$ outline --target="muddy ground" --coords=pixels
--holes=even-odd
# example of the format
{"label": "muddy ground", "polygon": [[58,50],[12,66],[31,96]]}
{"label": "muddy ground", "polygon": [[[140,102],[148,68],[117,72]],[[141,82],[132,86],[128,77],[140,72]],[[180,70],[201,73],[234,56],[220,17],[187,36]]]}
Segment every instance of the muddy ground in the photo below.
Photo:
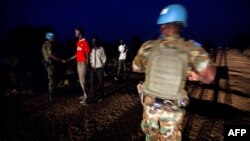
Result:
{"label": "muddy ground", "polygon": [[[1,95],[0,100],[0,111],[1,115],[0,126],[0,141],[7,141],[17,140],[30,141],[98,141],[140,141],[144,140],[144,135],[140,128],[140,122],[142,118],[142,108],[135,88],[137,82],[144,79],[142,75],[130,72],[122,79],[115,81],[112,76],[105,77],[105,88],[104,95],[97,96],[95,102],[87,105],[83,105],[79,103],[79,98],[81,91],[79,84],[69,88],[62,88],[61,92],[51,101],[48,100],[48,95],[46,90],[39,91],[32,95],[21,95],[11,96]],[[186,109],[187,113],[183,125],[183,140],[198,141],[224,141],[223,133],[224,125],[233,123],[242,124],[250,124],[250,70],[250,63],[249,59],[236,50],[229,50],[227,51],[219,51],[215,59],[218,66],[218,76],[214,83],[210,85],[205,85],[198,83],[188,83],[187,89],[190,93],[190,104]]]}

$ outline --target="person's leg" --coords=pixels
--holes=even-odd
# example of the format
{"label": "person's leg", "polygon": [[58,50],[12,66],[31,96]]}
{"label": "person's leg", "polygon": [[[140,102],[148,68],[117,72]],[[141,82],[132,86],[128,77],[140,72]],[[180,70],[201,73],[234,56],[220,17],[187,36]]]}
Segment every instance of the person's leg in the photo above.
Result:
{"label": "person's leg", "polygon": [[118,63],[118,68],[117,77],[121,76],[120,75],[120,72],[122,64],[121,65],[122,62],[119,58]]}
{"label": "person's leg", "polygon": [[164,108],[162,108],[162,114],[161,114],[159,119],[160,127],[160,136],[161,140],[174,141],[181,141],[182,139],[181,128],[183,120],[185,113],[185,112],[184,108],[182,108],[178,107],[177,103],[173,103],[171,106],[171,104],[167,105],[166,104]]}
{"label": "person's leg", "polygon": [[48,86],[49,96],[49,100],[51,100],[55,93],[55,89],[54,78],[54,72],[53,65],[48,65],[50,66],[47,66],[48,80]]}
{"label": "person's leg", "polygon": [[155,105],[159,105],[159,104],[155,102],[155,98],[149,96],[145,96],[144,98],[143,105],[144,105],[143,112],[143,119],[141,123],[141,127],[143,131],[146,135],[146,141],[152,141],[156,140],[167,141],[181,141],[181,133],[180,129],[183,119],[185,111],[184,109],[177,106],[177,104],[173,103],[167,104],[163,104],[163,102],[161,106],[153,106]]}
{"label": "person's leg", "polygon": [[143,132],[145,133],[146,137],[145,141],[158,141],[160,139],[158,135],[159,131],[160,133],[159,118],[159,113],[156,108],[155,110],[152,105],[155,101],[154,97],[146,96],[144,97],[143,106],[143,118],[141,122],[141,127]]}
{"label": "person's leg", "polygon": [[77,68],[79,80],[81,88],[82,88],[83,92],[84,99],[88,98],[87,97],[85,90],[85,79],[86,71],[86,67],[84,62],[78,62],[77,64]]}
{"label": "person's leg", "polygon": [[127,70],[126,65],[126,61],[124,60],[122,60],[123,64],[123,70],[126,75]]}
{"label": "person's leg", "polygon": [[96,68],[96,72],[98,81],[98,90],[102,92],[101,93],[103,92],[103,68],[98,68],[97,70]]}
{"label": "person's leg", "polygon": [[85,62],[83,65],[83,79],[82,77],[83,81],[83,87],[84,87],[83,91],[85,99],[87,99],[87,96],[85,88],[86,77],[87,69],[87,65]]}
{"label": "person's leg", "polygon": [[90,72],[90,86],[89,97],[90,99],[94,97],[95,87],[94,88],[95,78],[95,69],[92,68]]}

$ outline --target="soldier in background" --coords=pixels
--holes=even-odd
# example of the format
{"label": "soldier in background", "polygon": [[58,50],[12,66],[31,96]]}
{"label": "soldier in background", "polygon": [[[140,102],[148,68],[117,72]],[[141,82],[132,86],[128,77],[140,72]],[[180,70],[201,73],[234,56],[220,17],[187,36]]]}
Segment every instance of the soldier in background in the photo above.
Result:
{"label": "soldier in background", "polygon": [[64,63],[67,61],[60,59],[55,56],[53,52],[54,44],[54,34],[51,32],[47,32],[46,35],[46,40],[43,45],[42,50],[43,55],[44,59],[43,58],[43,63],[47,71],[48,75],[48,86],[49,96],[49,100],[53,100],[52,99],[55,94],[56,85],[55,80],[55,74],[54,65],[54,61],[58,61]]}

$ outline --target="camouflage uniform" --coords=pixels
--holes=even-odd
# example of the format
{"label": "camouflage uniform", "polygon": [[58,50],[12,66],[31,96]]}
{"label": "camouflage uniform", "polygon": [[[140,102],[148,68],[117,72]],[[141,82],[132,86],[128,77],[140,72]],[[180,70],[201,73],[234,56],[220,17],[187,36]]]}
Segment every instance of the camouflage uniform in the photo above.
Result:
{"label": "camouflage uniform", "polygon": [[[141,127],[146,135],[146,141],[153,140],[157,141],[159,140],[163,141],[168,140],[172,141],[181,140],[181,125],[183,118],[185,114],[185,110],[183,107],[187,106],[189,101],[187,95],[186,91],[184,90],[185,84],[186,79],[182,79],[181,87],[183,94],[178,97],[174,97],[164,98],[157,97],[152,94],[146,93],[144,90],[144,96],[145,97],[141,98],[143,106],[143,119],[141,123]],[[198,46],[197,47],[193,41],[186,41],[178,35],[174,35],[176,36],[165,37],[161,39],[148,41],[144,43],[138,52],[133,62],[133,68],[136,70],[143,70],[146,74],[146,80],[147,78],[147,72],[145,72],[150,58],[150,54],[156,46],[165,46],[169,48],[176,49],[184,50],[188,57],[187,61],[188,67],[184,71],[188,73],[193,69],[199,72],[203,69],[207,67],[209,60],[208,54],[202,47]],[[166,90],[161,93],[168,93]],[[170,86],[165,86],[168,88]]]}
{"label": "camouflage uniform", "polygon": [[52,96],[55,92],[55,85],[54,70],[54,65],[52,60],[49,56],[49,54],[52,54],[52,43],[48,41],[47,41],[43,44],[42,51],[44,59],[43,62],[48,74],[48,88],[50,96]]}

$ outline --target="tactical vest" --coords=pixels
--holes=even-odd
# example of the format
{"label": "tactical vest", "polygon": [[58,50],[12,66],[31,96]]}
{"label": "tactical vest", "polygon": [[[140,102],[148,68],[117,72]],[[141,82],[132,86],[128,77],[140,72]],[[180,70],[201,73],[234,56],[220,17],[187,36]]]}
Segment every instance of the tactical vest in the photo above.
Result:
{"label": "tactical vest", "polygon": [[48,62],[50,61],[49,54],[49,53],[51,50],[51,43],[50,43],[47,41],[46,41],[43,46],[42,49],[42,53],[45,61]]}
{"label": "tactical vest", "polygon": [[185,98],[186,94],[186,91],[184,90],[186,79],[186,75],[188,67],[188,53],[180,48],[174,47],[170,47],[167,45],[163,44],[160,40],[156,40],[153,44],[152,52],[149,55],[148,63],[145,72],[145,81],[142,86],[142,91],[147,95],[151,95],[159,98],[172,100],[176,100]]}
{"label": "tactical vest", "polygon": [[42,51],[43,57],[42,62],[45,68],[49,67],[53,67],[53,60],[49,57],[49,53],[53,52],[52,51],[52,47],[53,49],[52,43],[51,43],[48,41],[47,41],[43,44]]}

